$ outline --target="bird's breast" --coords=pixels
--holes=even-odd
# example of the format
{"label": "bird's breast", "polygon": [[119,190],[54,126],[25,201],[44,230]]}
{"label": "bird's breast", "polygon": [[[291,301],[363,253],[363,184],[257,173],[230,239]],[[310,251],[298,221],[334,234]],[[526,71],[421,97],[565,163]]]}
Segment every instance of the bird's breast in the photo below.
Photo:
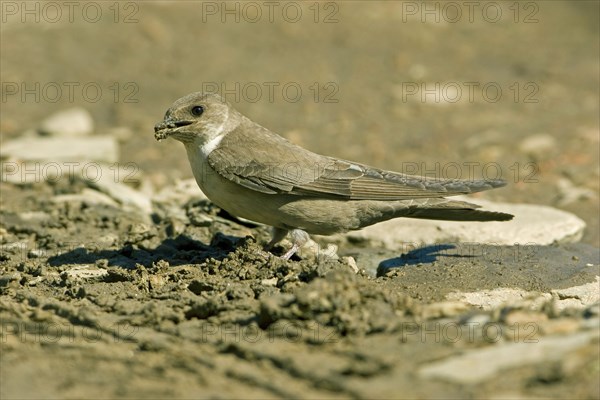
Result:
{"label": "bird's breast", "polygon": [[[301,196],[285,194],[267,194],[244,187],[223,177],[211,167],[200,146],[185,145],[192,170],[197,183],[206,196],[215,204],[233,215],[276,227],[287,229],[299,228],[310,233],[326,235],[356,229],[369,224],[369,220],[379,217],[379,210],[371,210],[367,202],[319,199]],[[375,211],[376,217],[369,215],[371,211]]]}
{"label": "bird's breast", "polygon": [[233,215],[274,226],[281,226],[281,214],[280,209],[284,196],[275,196],[262,193],[241,186],[225,178],[212,168],[208,161],[208,157],[201,150],[199,146],[193,147],[189,144],[186,149],[191,167],[196,181],[200,188],[211,201]]}

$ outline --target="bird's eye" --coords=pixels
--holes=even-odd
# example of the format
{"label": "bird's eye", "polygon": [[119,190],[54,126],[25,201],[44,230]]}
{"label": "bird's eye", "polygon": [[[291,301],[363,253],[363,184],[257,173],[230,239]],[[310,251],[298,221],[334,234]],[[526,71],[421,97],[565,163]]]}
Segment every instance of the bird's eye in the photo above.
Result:
{"label": "bird's eye", "polygon": [[192,115],[197,116],[197,117],[203,114],[204,110],[204,107],[202,106],[194,106],[191,110]]}

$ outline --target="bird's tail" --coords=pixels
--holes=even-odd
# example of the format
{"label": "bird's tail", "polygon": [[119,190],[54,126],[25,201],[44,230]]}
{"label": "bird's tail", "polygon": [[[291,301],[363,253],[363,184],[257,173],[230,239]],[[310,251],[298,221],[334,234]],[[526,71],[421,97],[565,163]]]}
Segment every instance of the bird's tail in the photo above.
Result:
{"label": "bird's tail", "polygon": [[404,217],[423,219],[458,221],[510,221],[514,216],[507,213],[479,210],[481,206],[466,202],[446,199],[444,198],[430,198],[419,202],[404,209],[402,213]]}

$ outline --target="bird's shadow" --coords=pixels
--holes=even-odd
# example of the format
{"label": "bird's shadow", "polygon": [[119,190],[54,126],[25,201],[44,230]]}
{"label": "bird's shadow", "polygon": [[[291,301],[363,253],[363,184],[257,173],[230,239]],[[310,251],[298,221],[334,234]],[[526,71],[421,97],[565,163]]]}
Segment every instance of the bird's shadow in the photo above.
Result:
{"label": "bird's shadow", "polygon": [[[435,262],[438,258],[443,257],[469,258],[474,257],[472,254],[460,254],[460,252],[456,252],[457,246],[452,244],[438,244],[415,249],[396,257],[384,260],[379,263],[377,270],[377,276],[382,276],[391,269],[405,267],[420,264],[429,264]],[[451,252],[447,252],[450,250],[454,250]]]}
{"label": "bird's shadow", "polygon": [[222,260],[244,243],[245,238],[234,237],[218,233],[213,236],[209,245],[185,235],[180,235],[173,238],[167,238],[155,247],[145,247],[141,245],[126,244],[119,248],[110,250],[78,247],[48,258],[48,265],[56,267],[69,264],[94,264],[102,260],[106,260],[109,266],[116,266],[128,269],[135,269],[137,264],[149,266],[158,261],[163,260],[167,261],[170,266],[176,266],[190,264],[199,264],[210,258]]}

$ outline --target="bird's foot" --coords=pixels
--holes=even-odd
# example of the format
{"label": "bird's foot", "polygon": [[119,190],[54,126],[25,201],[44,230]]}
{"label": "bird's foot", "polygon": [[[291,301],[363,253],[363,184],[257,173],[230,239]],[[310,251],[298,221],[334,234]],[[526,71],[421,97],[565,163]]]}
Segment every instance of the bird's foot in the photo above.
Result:
{"label": "bird's foot", "polygon": [[281,259],[285,260],[289,260],[300,248],[301,247],[297,244],[295,242],[292,247],[283,255],[282,254]]}
{"label": "bird's foot", "polygon": [[289,260],[296,252],[310,240],[310,236],[304,231],[299,229],[295,229],[290,231],[290,238],[293,244],[292,246],[281,258],[285,260]]}
{"label": "bird's foot", "polygon": [[282,228],[273,228],[273,235],[271,241],[265,246],[265,250],[269,251],[278,243],[285,238],[289,231],[290,234],[290,239],[292,243],[292,247],[280,257],[285,260],[289,260],[292,256],[298,252],[302,246],[309,242],[310,238],[308,234],[304,231],[299,229],[294,229],[290,231]]}

